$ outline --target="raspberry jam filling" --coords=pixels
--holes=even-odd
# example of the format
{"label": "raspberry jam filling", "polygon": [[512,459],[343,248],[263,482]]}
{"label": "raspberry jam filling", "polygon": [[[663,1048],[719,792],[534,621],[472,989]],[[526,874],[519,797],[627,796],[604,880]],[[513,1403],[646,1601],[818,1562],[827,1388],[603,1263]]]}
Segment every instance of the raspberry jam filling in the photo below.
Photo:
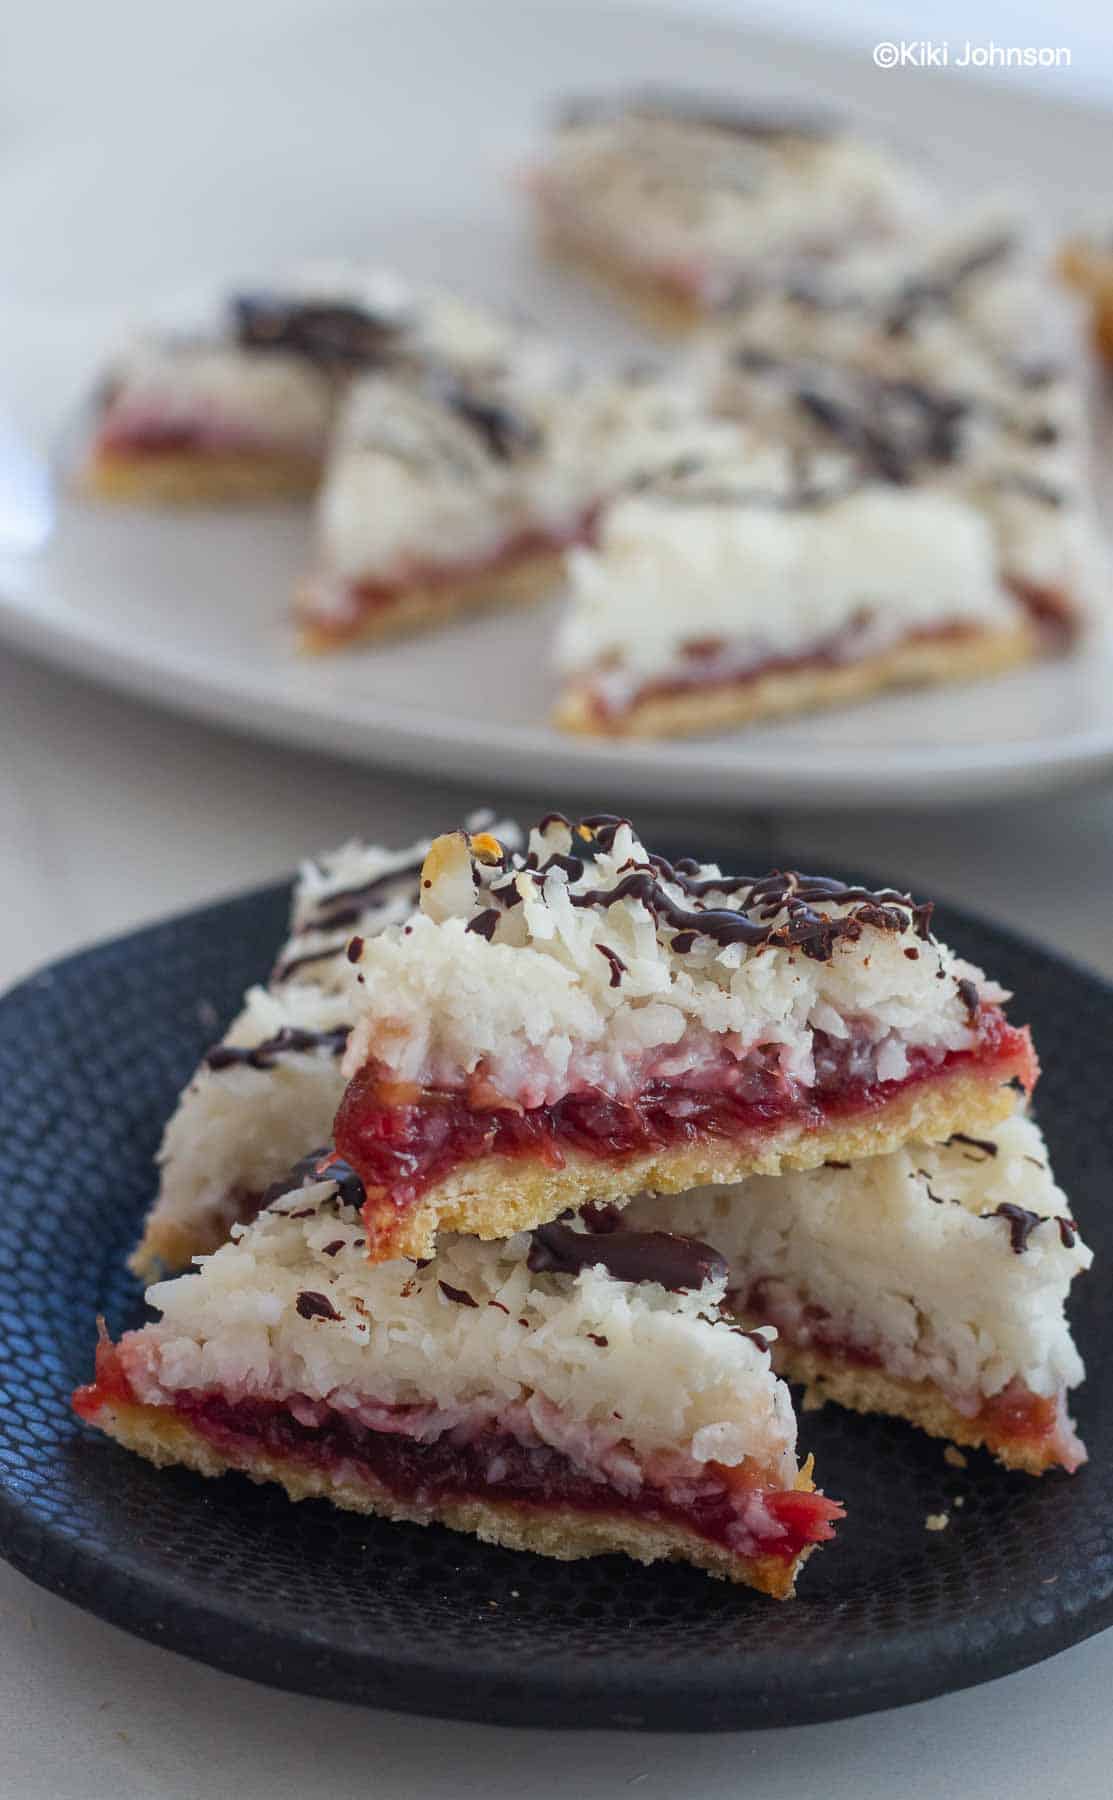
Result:
{"label": "raspberry jam filling", "polygon": [[[635,1494],[623,1493],[577,1466],[564,1454],[546,1445],[527,1445],[498,1429],[484,1429],[464,1440],[451,1432],[429,1442],[364,1426],[358,1420],[311,1402],[233,1401],[217,1392],[179,1394],[172,1409],[232,1462],[247,1468],[257,1454],[350,1478],[355,1473],[399,1499],[423,1507],[476,1498],[519,1507],[566,1507],[582,1513],[616,1515],[679,1526],[738,1555],[793,1560],[807,1547],[830,1539],[844,1509],[820,1493],[767,1487],[719,1464],[696,1465],[700,1474],[666,1490],[645,1482]],[[136,1402],[115,1347],[106,1343],[98,1349],[96,1382],[76,1392],[73,1405],[81,1417],[92,1420],[104,1405]],[[302,1424],[291,1409],[296,1403],[319,1420]]]}
{"label": "raspberry jam filling", "polygon": [[172,418],[142,417],[102,427],[97,440],[97,454],[103,458],[121,458],[240,453],[258,456],[315,455],[320,447],[315,444],[295,445],[271,442],[234,425],[213,420],[185,420]]}
{"label": "raspberry jam filling", "polygon": [[874,1047],[815,1033],[816,1085],[807,1089],[787,1077],[774,1050],[759,1048],[738,1061],[716,1069],[706,1088],[663,1079],[652,1080],[637,1094],[620,1100],[591,1089],[570,1093],[551,1104],[529,1109],[472,1106],[467,1091],[411,1090],[403,1097],[374,1064],[366,1066],[350,1082],[336,1118],[336,1150],[361,1177],[368,1195],[367,1219],[385,1205],[402,1212],[416,1204],[427,1190],[462,1165],[490,1156],[532,1158],[559,1169],[568,1152],[614,1161],[707,1140],[744,1142],[793,1121],[808,1131],[822,1128],[831,1119],[882,1109],[900,1093],[926,1081],[966,1069],[1030,1085],[1036,1071],[1027,1032],[1010,1027],[997,1007],[982,1007],[979,1016],[979,1042],[973,1050],[935,1054],[913,1047],[907,1051],[909,1071],[902,1079],[879,1081],[871,1069]]}
{"label": "raspberry jam filling", "polygon": [[[723,639],[696,639],[684,645],[673,667],[659,677],[641,682],[625,672],[620,661],[600,668],[589,680],[591,709],[599,724],[620,719],[641,704],[678,695],[740,689],[769,676],[839,668],[906,646],[927,643],[960,645],[985,635],[982,627],[960,620],[908,631],[890,645],[864,647],[863,630],[870,622],[867,618],[855,620],[833,636],[797,653],[761,656]],[[1010,581],[1009,586],[1049,652],[1065,649],[1077,634],[1078,618],[1060,593]]]}
{"label": "raspberry jam filling", "polygon": [[589,540],[593,514],[566,530],[534,528],[516,533],[491,554],[452,562],[412,561],[389,579],[352,581],[338,586],[326,576],[307,589],[305,608],[316,632],[341,642],[356,632],[363,620],[405,600],[414,589],[444,589],[503,574],[528,559],[552,555]]}

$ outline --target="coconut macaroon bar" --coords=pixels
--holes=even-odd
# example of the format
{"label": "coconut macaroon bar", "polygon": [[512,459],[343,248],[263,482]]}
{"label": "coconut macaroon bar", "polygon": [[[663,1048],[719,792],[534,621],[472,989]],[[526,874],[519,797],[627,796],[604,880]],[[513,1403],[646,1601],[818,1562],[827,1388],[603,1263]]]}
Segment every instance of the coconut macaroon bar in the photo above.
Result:
{"label": "coconut macaroon bar", "polygon": [[[398,852],[354,842],[302,867],[295,887],[289,937],[279,954],[267,986],[253,986],[224,1038],[206,1053],[167,1126],[159,1153],[161,1184],[130,1266],[146,1279],[184,1266],[194,1254],[210,1252],[223,1243],[233,1222],[253,1217],[267,1192],[311,1147],[330,1139],[333,1118],[345,1087],[340,1064],[350,1022],[351,1003],[342,974],[345,948],[356,932],[365,938],[408,917],[417,905],[419,873],[429,846],[427,839]],[[495,826],[507,847],[520,842],[516,826],[505,820]],[[490,822],[486,813],[471,823]]]}
{"label": "coconut macaroon bar", "polygon": [[591,536],[599,509],[612,494],[687,455],[712,453],[735,440],[737,428],[712,416],[696,383],[688,375],[667,377],[638,370],[611,378],[579,379],[535,337],[505,335],[490,353],[452,371],[437,368],[422,381],[383,373],[369,375],[354,384],[340,421],[318,508],[317,567],[298,592],[298,614],[304,645],[315,650],[437,623],[490,602],[529,602],[554,585],[564,572],[564,551]]}
{"label": "coconut macaroon bar", "polygon": [[836,260],[741,304],[692,356],[697,381],[706,381],[710,402],[780,444],[852,454],[863,472],[888,485],[946,491],[980,512],[992,532],[1001,581],[1038,623],[1067,635],[1095,596],[1101,564],[1095,523],[1083,389],[1083,355],[1077,310],[1054,284],[1012,212],[982,208],[908,244]]}
{"label": "coconut macaroon bar", "polygon": [[806,258],[824,257],[910,227],[925,215],[931,203],[924,184],[892,155],[819,118],[770,118],[731,103],[649,91],[615,100],[569,105],[545,153],[526,178],[545,247],[552,254],[585,270],[619,295],[653,325],[666,330],[687,329],[729,298],[741,284],[771,275]]}
{"label": "coconut macaroon bar", "polygon": [[755,297],[693,352],[690,370],[712,408],[741,422],[749,436],[712,454],[681,459],[667,475],[618,500],[602,517],[595,544],[570,558],[572,599],[556,645],[564,687],[555,717],[563,727],[588,733],[648,735],[700,731],[861,697],[884,687],[985,676],[1065,647],[1098,595],[1102,554],[1093,518],[1080,384],[1069,357],[1073,329],[1013,233],[980,217],[924,242],[833,261]]}
{"label": "coconut macaroon bar", "polygon": [[277,1200],[190,1275],[149,1290],[161,1319],[98,1349],[95,1381],[74,1396],[78,1414],[157,1464],[183,1464],[210,1476],[233,1470],[281,1485],[291,1498],[324,1497],[346,1509],[424,1524],[438,1522],[498,1544],[566,1559],[619,1550],[646,1563],[672,1557],[781,1598],[791,1594],[797,1568],[843,1511],[813,1488],[809,1465],[796,1462],[796,1425],[787,1389],[772,1371],[764,1337],[748,1335],[719,1313],[725,1266],[705,1245],[655,1232],[625,1240],[611,1274],[605,1242],[563,1225],[501,1244],[446,1238],[432,1262],[368,1264],[348,1172],[342,1182],[320,1180]]}
{"label": "coconut macaroon bar", "polygon": [[684,1229],[713,1244],[728,1261],[728,1304],[743,1323],[758,1319],[776,1326],[773,1360],[781,1374],[808,1385],[807,1405],[832,1400],[859,1411],[893,1414],[960,1445],[986,1445],[1004,1465],[1038,1474],[1054,1466],[1074,1471],[1086,1458],[1067,1411],[1068,1394],[1084,1373],[1063,1309],[1072,1282],[1093,1260],[1048,1167],[1046,1146],[1034,1122],[1018,1113],[983,1138],[960,1133],[943,1144],[912,1144],[885,1156],[685,1194],[637,1198],[621,1221],[641,1230]]}
{"label": "coconut macaroon bar", "polygon": [[363,1180],[370,1259],[431,1255],[438,1228],[501,1238],[590,1201],[623,1201],[642,1187],[664,1192],[882,1153],[917,1135],[940,1140],[956,1130],[984,1133],[1012,1109],[1011,1081],[1031,1087],[1037,1071],[1028,1033],[1005,1022],[1002,991],[931,936],[929,910],[892,891],[873,893],[825,879],[778,873],[759,880],[648,855],[626,821],[598,816],[575,827],[551,814],[533,832],[521,867],[490,837],[456,833],[435,840],[421,874],[421,914],[350,949],[353,1026],[343,1068],[351,1079],[336,1120],[336,1148]]}
{"label": "coconut macaroon bar", "polygon": [[696,732],[859,698],[886,686],[941,681],[994,673],[1034,657],[1045,644],[1045,625],[1001,577],[991,528],[979,510],[955,495],[880,483],[848,456],[750,443],[729,458],[691,459],[615,502],[603,515],[594,548],[580,548],[570,557],[570,599],[555,645],[562,685],[553,720],[566,730],[597,735],[662,735]]}
{"label": "coconut macaroon bar", "polygon": [[486,310],[439,291],[415,288],[387,271],[343,267],[312,270],[287,278],[268,291],[236,294],[198,329],[147,332],[121,354],[102,384],[96,400],[93,435],[79,481],[94,498],[156,503],[199,503],[272,499],[312,492],[320,478],[336,410],[353,374],[370,369],[419,372],[488,358],[510,329]]}

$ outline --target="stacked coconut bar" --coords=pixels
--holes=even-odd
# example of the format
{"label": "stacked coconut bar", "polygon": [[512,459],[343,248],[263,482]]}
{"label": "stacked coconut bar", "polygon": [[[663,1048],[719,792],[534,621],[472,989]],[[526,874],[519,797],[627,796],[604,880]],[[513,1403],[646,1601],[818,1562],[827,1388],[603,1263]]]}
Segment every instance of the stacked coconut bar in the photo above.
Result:
{"label": "stacked coconut bar", "polygon": [[[196,1274],[149,1290],[161,1320],[99,1347],[96,1381],[76,1397],[81,1414],[141,1454],[214,1474],[230,1469],[388,1518],[443,1522],[495,1542],[567,1558],[618,1549],[646,1561],[671,1556],[781,1597],[841,1513],[801,1462],[785,1375],[806,1381],[811,1396],[902,1416],[958,1443],[985,1443],[1013,1467],[1075,1467],[1084,1457],[1065,1405],[1082,1372],[1062,1311],[1071,1278],[1089,1262],[1032,1122],[1016,1114],[1011,1083],[1030,1087],[1038,1072],[1027,1033],[1006,1022],[1002,991],[931,936],[929,909],[900,896],[797,875],[748,879],[647,854],[625,820],[548,816],[521,849],[487,831],[449,833],[416,858],[350,850],[302,878],[294,935],[324,949],[330,985],[352,1028],[339,1070],[328,1047],[335,1148],[321,1145],[320,1046],[284,1045],[261,1016],[253,1063],[245,1014],[196,1080],[166,1135],[163,1187],[140,1254],[145,1267],[164,1243],[211,1248],[215,1222],[240,1219]],[[216,1177],[188,1159],[228,1114],[214,1088],[249,1075]],[[279,1112],[305,1152],[284,1178],[267,1181]]]}

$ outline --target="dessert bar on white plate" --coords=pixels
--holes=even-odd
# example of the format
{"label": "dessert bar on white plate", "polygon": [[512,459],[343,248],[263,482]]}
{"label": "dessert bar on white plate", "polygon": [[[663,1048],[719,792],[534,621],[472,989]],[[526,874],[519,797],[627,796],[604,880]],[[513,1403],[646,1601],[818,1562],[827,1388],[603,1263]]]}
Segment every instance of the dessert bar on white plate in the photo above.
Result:
{"label": "dessert bar on white plate", "polygon": [[[306,1152],[330,1139],[333,1118],[345,1087],[340,1065],[352,1009],[341,971],[348,941],[402,922],[417,906],[419,874],[429,843],[425,840],[398,852],[354,842],[302,866],[294,891],[290,935],[276,960],[268,986],[254,986],[222,1040],[206,1053],[166,1127],[159,1153],[160,1185],[131,1265],[144,1278],[184,1266],[193,1254],[211,1251],[224,1241],[233,1222],[253,1216],[267,1190]],[[505,843],[517,842],[514,824],[503,820],[496,827]],[[477,815],[472,824],[486,823],[489,815]]]}
{"label": "dessert bar on white plate", "polygon": [[649,855],[626,821],[598,815],[577,825],[551,814],[532,831],[524,863],[487,835],[450,834],[434,841],[422,871],[419,914],[362,942],[347,965],[353,1028],[343,1064],[350,1081],[336,1120],[336,1147],[364,1182],[370,1257],[430,1254],[439,1228],[501,1238],[590,1201],[623,1200],[642,1187],[664,1192],[885,1152],[913,1136],[985,1131],[1012,1110],[1009,1082],[1033,1083],[1037,1071],[1028,1035],[1005,1022],[1002,990],[930,934],[930,910],[890,890],[874,893],[824,879],[781,873],[759,879]]}
{"label": "dessert bar on white plate", "polygon": [[495,313],[438,290],[416,287],[388,271],[324,264],[283,276],[264,288],[245,289],[201,319],[145,331],[114,360],[95,399],[92,436],[80,478],[83,489],[98,499],[184,504],[267,499],[312,492],[320,476],[337,407],[352,375],[359,370],[388,368],[420,375],[432,368],[466,370],[498,358],[515,330]]}
{"label": "dessert bar on white plate", "polygon": [[1104,556],[1095,524],[1074,321],[1007,221],[981,213],[925,241],[833,260],[760,291],[696,346],[686,368],[712,408],[743,423],[748,434],[728,453],[680,460],[674,474],[618,501],[601,519],[596,544],[571,558],[572,599],[556,648],[564,687],[555,718],[566,728],[600,735],[694,732],[853,698],[896,684],[945,681],[994,672],[1065,647],[1099,597]]}
{"label": "dessert bar on white plate", "polygon": [[728,1260],[728,1303],[744,1323],[758,1319],[777,1328],[773,1362],[783,1375],[808,1384],[808,1405],[833,1400],[861,1411],[897,1415],[957,1444],[986,1445],[1007,1466],[1039,1473],[1051,1467],[1077,1468],[1086,1458],[1068,1413],[1068,1395],[1085,1373],[1063,1309],[1072,1283],[1093,1261],[1049,1166],[1046,1146],[1035,1123],[1019,1112],[981,1139],[963,1133],[942,1144],[912,1143],[886,1156],[674,1196],[644,1196],[631,1203],[621,1221],[642,1230],[685,1230],[713,1245]]}
{"label": "dessert bar on white plate", "polygon": [[[80,1415],[157,1464],[182,1464],[211,1476],[232,1469],[281,1485],[292,1498],[324,1497],[348,1509],[422,1524],[438,1522],[496,1543],[566,1559],[618,1550],[644,1562],[676,1558],[782,1598],[791,1593],[799,1564],[831,1531],[842,1509],[813,1489],[809,1463],[797,1463],[795,1419],[787,1390],[772,1371],[766,1342],[720,1315],[725,1265],[705,1245],[652,1232],[622,1246],[619,1278],[607,1272],[605,1243],[566,1226],[501,1244],[446,1238],[431,1262],[367,1263],[360,1213],[345,1200],[349,1179],[303,1185],[272,1204],[190,1275],[153,1287],[147,1296],[162,1318],[99,1348],[95,1382],[74,1397]],[[595,1266],[585,1266],[576,1251],[583,1244]]]}
{"label": "dessert bar on white plate", "polygon": [[1078,313],[1035,251],[1015,212],[984,206],[913,242],[820,265],[737,308],[693,353],[693,372],[716,408],[742,419],[777,443],[849,452],[875,477],[899,485],[928,485],[957,495],[983,512],[993,531],[1003,578],[1020,599],[1051,621],[1069,626],[1097,596],[1102,571],[1095,524],[1084,399],[1085,368]]}
{"label": "dessert bar on white plate", "polygon": [[601,518],[595,547],[579,549],[570,558],[570,598],[554,650],[563,683],[554,721],[570,731],[604,735],[686,733],[851,699],[891,684],[988,673],[1031,658],[1041,648],[1042,626],[1001,578],[992,530],[980,510],[954,494],[886,484],[868,476],[848,454],[790,449],[749,442],[728,460],[686,460],[674,471],[617,500]]}
{"label": "dessert bar on white plate", "polygon": [[591,536],[600,509],[613,494],[686,456],[720,453],[736,438],[738,429],[711,416],[701,393],[688,375],[661,376],[641,370],[611,378],[579,379],[556,357],[545,358],[537,341],[523,337],[495,363],[456,375],[437,369],[424,382],[381,372],[355,382],[341,416],[318,505],[317,566],[298,592],[298,615],[304,644],[315,649],[433,624],[492,601],[530,602],[560,579],[568,547]]}
{"label": "dessert bar on white plate", "polygon": [[930,215],[935,201],[929,187],[911,167],[878,145],[819,117],[778,118],[725,101],[649,92],[570,106],[526,180],[546,248],[600,278],[653,324],[671,330],[686,328],[729,299],[739,285],[794,266],[801,258],[842,254],[849,246],[906,231]]}

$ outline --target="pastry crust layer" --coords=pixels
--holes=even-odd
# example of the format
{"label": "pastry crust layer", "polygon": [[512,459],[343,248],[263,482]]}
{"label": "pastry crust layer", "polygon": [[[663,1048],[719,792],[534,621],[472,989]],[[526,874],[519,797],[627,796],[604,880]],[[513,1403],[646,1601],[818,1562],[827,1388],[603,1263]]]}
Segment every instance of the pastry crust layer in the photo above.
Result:
{"label": "pastry crust layer", "polygon": [[316,457],[248,450],[203,452],[178,451],[131,455],[95,452],[78,479],[79,492],[99,502],[162,506],[258,503],[310,496],[320,481],[321,465]]}
{"label": "pastry crust layer", "polygon": [[471,613],[488,606],[531,604],[546,595],[560,581],[565,561],[562,550],[539,553],[505,568],[469,574],[456,579],[415,584],[351,622],[333,622],[313,617],[303,603],[299,613],[299,648],[310,653],[330,652],[360,641],[369,641],[411,633],[439,625],[464,612]]}
{"label": "pastry crust layer", "polygon": [[623,1204],[641,1190],[675,1194],[702,1185],[732,1183],[748,1175],[812,1168],[828,1161],[851,1161],[896,1150],[911,1137],[940,1142],[956,1132],[983,1135],[1013,1111],[1015,1098],[998,1071],[983,1076],[962,1068],[913,1085],[877,1110],[833,1120],[827,1128],[808,1130],[791,1121],[759,1139],[733,1145],[719,1140],[662,1149],[652,1154],[612,1161],[576,1151],[565,1151],[563,1166],[553,1169],[535,1158],[491,1156],[458,1169],[429,1189],[414,1208],[390,1220],[368,1211],[368,1250],[373,1262],[404,1256],[420,1259],[433,1255],[438,1231],[450,1230],[487,1240],[507,1237],[555,1219],[566,1207],[579,1208],[590,1201]]}
{"label": "pastry crust layer", "polygon": [[707,320],[709,311],[694,298],[686,298],[646,272],[640,272],[588,248],[581,243],[550,228],[542,231],[541,245],[547,259],[577,275],[585,277],[632,313],[643,325],[658,335],[674,338],[690,334]]}
{"label": "pastry crust layer", "polygon": [[1004,1467],[1038,1475],[1063,1464],[1052,1439],[1009,1439],[993,1428],[992,1421],[959,1413],[932,1382],[918,1382],[891,1376],[877,1369],[847,1363],[816,1349],[795,1347],[781,1341],[772,1346],[773,1365],[784,1378],[805,1385],[804,1410],[816,1410],[829,1400],[856,1412],[882,1414],[902,1418],[935,1437],[971,1447],[987,1447]]}
{"label": "pastry crust layer", "polygon": [[[679,1527],[622,1515],[588,1514],[564,1506],[524,1506],[493,1500],[462,1499],[422,1502],[401,1500],[371,1478],[355,1480],[260,1451],[247,1464],[223,1455],[182,1417],[158,1408],[116,1401],[102,1407],[91,1422],[124,1446],[159,1466],[182,1465],[210,1478],[237,1469],[256,1482],[276,1482],[293,1501],[321,1497],[346,1510],[424,1526],[435,1522],[509,1549],[528,1551],[566,1561],[619,1552],[647,1564],[661,1560],[683,1561],[719,1578],[756,1589],[775,1598],[791,1598],[797,1572],[813,1545],[792,1560],[773,1557],[745,1558]],[[795,1490],[813,1492],[810,1458],[797,1477]]]}
{"label": "pastry crust layer", "polygon": [[889,687],[965,681],[1002,672],[1036,658],[1042,651],[1040,633],[1025,620],[1012,628],[934,639],[915,639],[854,663],[781,669],[732,683],[650,695],[611,717],[596,708],[588,682],[572,683],[554,710],[554,724],[567,731],[584,735],[647,737],[689,735],[858,700]]}

